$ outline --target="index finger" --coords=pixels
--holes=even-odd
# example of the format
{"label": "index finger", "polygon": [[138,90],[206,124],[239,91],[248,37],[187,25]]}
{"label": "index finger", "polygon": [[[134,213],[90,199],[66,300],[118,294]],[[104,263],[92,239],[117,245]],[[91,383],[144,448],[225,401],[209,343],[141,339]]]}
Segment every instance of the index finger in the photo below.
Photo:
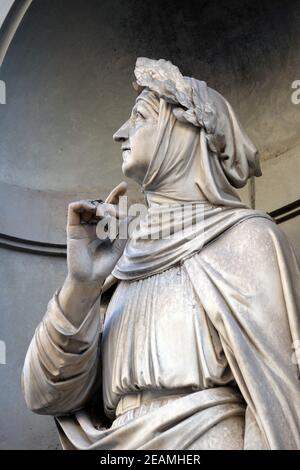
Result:
{"label": "index finger", "polygon": [[125,182],[121,182],[119,185],[114,188],[108,196],[105,201],[107,203],[113,204],[117,204],[119,200],[119,198],[125,194],[126,194],[127,190],[127,183]]}

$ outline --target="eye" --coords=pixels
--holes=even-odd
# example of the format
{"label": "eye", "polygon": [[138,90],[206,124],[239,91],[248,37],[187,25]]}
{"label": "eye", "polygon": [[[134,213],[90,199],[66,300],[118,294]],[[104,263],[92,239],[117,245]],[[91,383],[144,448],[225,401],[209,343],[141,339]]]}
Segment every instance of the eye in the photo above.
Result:
{"label": "eye", "polygon": [[144,118],[143,114],[139,111],[136,111],[136,118],[139,119],[144,119]]}
{"label": "eye", "polygon": [[140,108],[135,108],[132,113],[132,121],[137,123],[138,122],[144,121],[146,119],[144,114],[141,110],[140,112]]}

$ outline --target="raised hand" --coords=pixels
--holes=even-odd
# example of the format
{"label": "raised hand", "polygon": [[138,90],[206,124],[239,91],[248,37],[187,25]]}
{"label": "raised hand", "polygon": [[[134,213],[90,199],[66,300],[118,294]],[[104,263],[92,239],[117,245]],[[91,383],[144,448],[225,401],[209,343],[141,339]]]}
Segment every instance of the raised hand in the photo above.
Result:
{"label": "raised hand", "polygon": [[110,274],[122,253],[126,242],[117,238],[113,240],[108,239],[104,241],[98,238],[97,233],[97,224],[100,220],[109,223],[111,217],[119,218],[120,223],[125,223],[126,214],[120,214],[118,204],[119,198],[125,194],[127,190],[127,184],[122,182],[111,192],[104,203],[94,202],[86,200],[74,202],[69,205],[68,211],[67,234],[67,248],[68,274],[70,278],[78,281],[87,282],[102,281]]}
{"label": "raised hand", "polygon": [[67,231],[67,253],[68,275],[59,293],[59,303],[65,315],[75,326],[79,326],[100,294],[101,287],[105,279],[111,272],[122,254],[126,241],[118,238],[114,240],[107,239],[103,241],[97,237],[97,223],[102,220],[108,223],[111,217],[119,218],[120,223],[126,223],[126,215],[120,213],[118,203],[120,197],[126,193],[127,189],[126,183],[122,182],[111,192],[104,203],[85,200],[71,203],[68,208]]}

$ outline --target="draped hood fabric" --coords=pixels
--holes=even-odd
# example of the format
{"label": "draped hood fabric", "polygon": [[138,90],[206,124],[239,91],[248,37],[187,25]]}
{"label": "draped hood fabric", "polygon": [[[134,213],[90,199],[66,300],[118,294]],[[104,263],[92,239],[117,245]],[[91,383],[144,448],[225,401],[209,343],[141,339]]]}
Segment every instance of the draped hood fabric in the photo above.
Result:
{"label": "draped hood fabric", "polygon": [[158,112],[157,141],[150,164],[142,185],[143,191],[149,196],[162,196],[167,198],[171,201],[192,202],[204,196],[211,204],[234,207],[245,207],[234,188],[244,187],[251,176],[261,176],[261,172],[258,152],[246,134],[232,108],[222,95],[210,88],[205,83],[191,78],[190,80],[200,101],[215,110],[202,127],[196,126],[185,120],[176,106],[159,97],[152,91],[144,90],[138,99],[144,100]]}
{"label": "draped hood fabric", "polygon": [[[175,204],[171,206],[157,204],[150,207],[145,219],[140,221],[140,228],[134,232],[125,247],[124,252],[113,271],[113,276],[122,280],[135,280],[159,273],[185,260],[201,250],[205,246],[212,242],[220,235],[233,226],[249,218],[258,217],[272,220],[265,213],[248,209],[234,209],[227,207],[213,206],[206,203],[199,203],[191,206]],[[170,236],[161,238],[161,234],[167,236],[170,231]],[[152,238],[147,238],[149,234]]]}
{"label": "draped hood fabric", "polygon": [[[145,277],[162,271],[182,261],[200,250],[230,227],[250,217],[268,217],[265,213],[249,209],[240,199],[235,189],[245,185],[249,177],[261,175],[257,151],[242,129],[229,103],[219,94],[210,88],[203,82],[193,79],[189,79],[197,93],[198,99],[204,103],[210,103],[214,110],[213,117],[206,121],[206,127],[193,125],[185,120],[180,113],[180,109],[148,89],[143,90],[138,99],[146,102],[158,116],[157,129],[157,141],[142,187],[148,207],[147,214],[140,221],[140,226],[131,234],[122,256],[112,274],[118,279],[131,280]],[[166,237],[158,236],[159,232],[165,234],[169,231],[172,236]],[[174,218],[176,223],[171,224]]]}

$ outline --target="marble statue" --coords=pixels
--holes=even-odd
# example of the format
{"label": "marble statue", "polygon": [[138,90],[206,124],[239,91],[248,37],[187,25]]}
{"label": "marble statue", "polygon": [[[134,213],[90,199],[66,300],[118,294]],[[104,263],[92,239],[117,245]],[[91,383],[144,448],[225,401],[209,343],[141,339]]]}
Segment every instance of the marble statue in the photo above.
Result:
{"label": "marble statue", "polygon": [[185,235],[175,222],[172,226],[175,238],[146,237],[149,224],[143,220],[127,241],[120,238],[103,241],[97,237],[95,221],[118,217],[121,224],[126,218],[118,212],[118,201],[126,192],[126,183],[121,183],[104,201],[82,201],[71,203],[68,210],[67,237],[68,274],[64,283],[49,302],[46,314],[36,330],[25,359],[22,382],[26,404],[34,412],[54,416],[64,449],[300,449],[300,394],[299,365],[292,358],[293,346],[300,338],[300,272],[292,249],[286,237],[267,214],[248,208],[240,199],[235,189],[245,186],[249,178],[261,175],[258,152],[243,130],[232,108],[226,99],[202,81],[182,75],[177,67],[167,61],[138,58],[135,70],[137,97],[129,119],[114,135],[114,140],[122,144],[123,173],[140,184],[147,207],[146,219],[154,221],[192,204],[204,215],[199,220],[189,213],[183,216],[190,236]]}

